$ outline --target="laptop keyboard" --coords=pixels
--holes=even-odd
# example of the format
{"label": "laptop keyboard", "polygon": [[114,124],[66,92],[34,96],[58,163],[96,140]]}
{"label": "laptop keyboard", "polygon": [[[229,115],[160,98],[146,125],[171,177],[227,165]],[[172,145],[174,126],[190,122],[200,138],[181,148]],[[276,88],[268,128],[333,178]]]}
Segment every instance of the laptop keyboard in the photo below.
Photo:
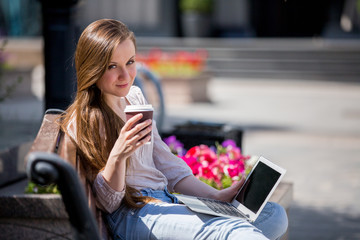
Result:
{"label": "laptop keyboard", "polygon": [[233,216],[238,217],[243,217],[243,216],[234,206],[227,202],[220,201],[211,199],[203,198],[198,197],[198,199],[208,206],[210,209],[217,213],[221,213],[221,214]]}

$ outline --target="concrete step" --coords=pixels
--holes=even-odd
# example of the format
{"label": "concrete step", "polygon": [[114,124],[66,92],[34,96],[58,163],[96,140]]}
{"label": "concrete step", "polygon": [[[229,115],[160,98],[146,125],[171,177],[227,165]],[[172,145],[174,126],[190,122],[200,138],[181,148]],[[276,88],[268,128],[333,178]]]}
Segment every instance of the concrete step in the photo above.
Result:
{"label": "concrete step", "polygon": [[354,61],[327,60],[311,59],[306,60],[292,59],[281,60],[275,59],[268,60],[250,59],[215,59],[209,58],[208,65],[212,67],[212,70],[216,71],[216,69],[223,70],[230,69],[228,70],[237,69],[245,69],[251,71],[251,70],[280,71],[282,70],[287,71],[293,71],[316,72],[328,72],[333,73],[342,72],[355,73],[360,74],[360,60]]}
{"label": "concrete step", "polygon": [[307,39],[194,39],[170,39],[140,38],[138,42],[138,49],[145,52],[160,46],[163,51],[177,51],[182,50],[193,51],[200,48],[208,50],[208,68],[215,76],[222,77],[252,78],[287,79],[295,78],[300,79],[332,80],[345,81],[358,81],[360,74],[360,41],[355,39],[341,40],[333,40],[325,39],[321,40]]}

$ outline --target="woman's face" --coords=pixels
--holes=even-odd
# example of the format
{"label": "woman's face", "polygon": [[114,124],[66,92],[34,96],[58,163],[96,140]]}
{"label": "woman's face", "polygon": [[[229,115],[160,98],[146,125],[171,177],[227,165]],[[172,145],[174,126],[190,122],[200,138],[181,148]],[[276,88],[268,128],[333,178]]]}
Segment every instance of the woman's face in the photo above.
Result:
{"label": "woman's face", "polygon": [[108,99],[114,96],[117,97],[125,97],[128,93],[132,84],[133,84],[136,74],[135,53],[136,55],[134,43],[130,39],[126,39],[115,48],[109,64],[103,76],[98,80],[96,84],[97,86],[105,96]]}

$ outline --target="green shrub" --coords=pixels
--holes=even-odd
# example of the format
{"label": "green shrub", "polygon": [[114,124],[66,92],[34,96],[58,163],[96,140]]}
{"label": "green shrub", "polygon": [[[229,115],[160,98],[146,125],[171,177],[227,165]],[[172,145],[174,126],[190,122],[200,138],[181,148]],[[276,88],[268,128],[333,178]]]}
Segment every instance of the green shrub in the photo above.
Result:
{"label": "green shrub", "polygon": [[26,188],[25,189],[25,193],[32,194],[60,194],[60,192],[58,189],[57,185],[53,184],[45,186],[40,185],[33,182],[29,182]]}
{"label": "green shrub", "polygon": [[213,11],[213,7],[214,3],[213,0],[180,0],[179,5],[181,13],[182,12],[190,12],[190,11],[202,13],[210,13]]}

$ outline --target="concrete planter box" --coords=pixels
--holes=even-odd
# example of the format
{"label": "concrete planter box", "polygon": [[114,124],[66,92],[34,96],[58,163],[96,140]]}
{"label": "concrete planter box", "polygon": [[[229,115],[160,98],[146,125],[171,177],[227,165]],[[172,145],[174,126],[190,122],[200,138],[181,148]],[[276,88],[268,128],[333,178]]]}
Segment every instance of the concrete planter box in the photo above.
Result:
{"label": "concrete planter box", "polygon": [[55,194],[23,194],[28,183],[25,172],[25,166],[24,159],[29,150],[32,143],[28,142],[4,151],[0,153],[0,183],[0,239],[74,239],[73,231],[69,221],[67,212],[62,201],[61,195]]}
{"label": "concrete planter box", "polygon": [[199,75],[192,77],[165,77],[161,78],[161,82],[163,90],[166,103],[173,104],[185,103],[202,102],[209,102],[208,91],[208,84],[212,76],[208,73],[203,73]]}
{"label": "concrete planter box", "polygon": [[212,29],[212,22],[211,15],[209,14],[200,13],[189,11],[190,12],[185,12],[181,14],[181,22],[183,33],[185,37],[208,37],[211,35]]}
{"label": "concrete planter box", "polygon": [[1,190],[0,195],[0,223],[0,239],[74,239],[74,236],[72,228],[69,222],[68,215],[62,202],[61,195],[53,194],[22,194],[23,190],[27,184],[27,179],[21,182]]}
{"label": "concrete planter box", "polygon": [[197,145],[204,144],[210,146],[215,146],[215,142],[221,143],[225,140],[230,139],[234,140],[238,147],[242,148],[242,140],[243,132],[241,128],[225,124],[208,122],[189,121],[189,122],[179,125],[175,126],[171,131],[162,132],[162,138],[166,138],[170,136],[175,135],[178,141],[182,142],[184,144],[184,148],[188,150],[192,147]]}

